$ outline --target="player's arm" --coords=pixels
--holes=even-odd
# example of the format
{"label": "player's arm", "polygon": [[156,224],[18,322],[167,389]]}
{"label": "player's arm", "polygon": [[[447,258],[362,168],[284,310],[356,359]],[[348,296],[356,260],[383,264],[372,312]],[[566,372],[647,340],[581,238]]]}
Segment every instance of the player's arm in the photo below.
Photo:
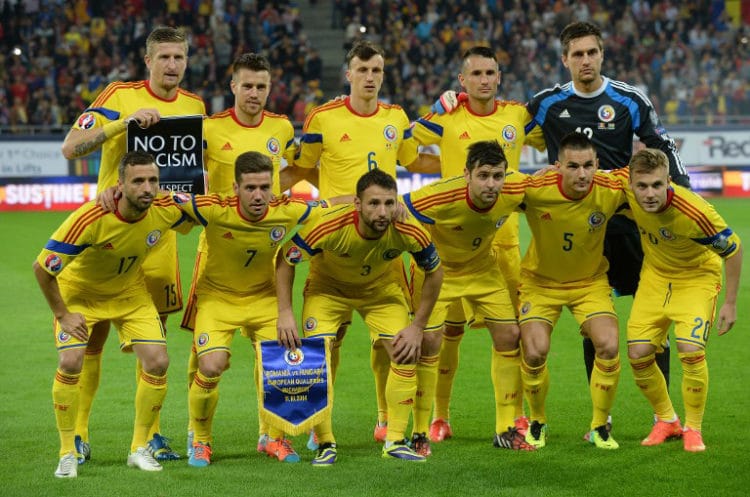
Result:
{"label": "player's arm", "polygon": [[278,311],[277,330],[278,341],[280,345],[291,350],[301,346],[301,341],[298,333],[296,320],[294,316],[292,294],[295,276],[295,269],[293,261],[288,261],[284,254],[289,252],[289,249],[285,250],[283,248],[277,252],[276,269],[276,287]]}
{"label": "player's arm", "polygon": [[136,121],[143,128],[147,128],[159,121],[161,117],[157,109],[140,109],[126,118],[114,120],[99,127],[92,127],[88,129],[83,129],[75,127],[71,128],[64,141],[62,147],[62,152],[66,159],[75,159],[86,155],[98,149],[108,139],[119,136],[127,130],[128,123],[132,120]]}
{"label": "player's arm", "polygon": [[418,252],[412,252],[415,261],[418,266],[425,270],[425,277],[422,287],[422,292],[420,302],[410,325],[398,332],[392,342],[394,360],[398,363],[408,363],[418,359],[421,353],[421,344],[425,327],[439,295],[443,277],[443,271],[437,251],[434,245],[431,241],[425,248]]}
{"label": "player's arm", "polygon": [[307,181],[317,188],[318,186],[318,168],[304,168],[291,164],[279,170],[280,186],[280,191],[283,192],[288,190],[299,182],[304,180]]}
{"label": "player's arm", "polygon": [[735,252],[725,259],[725,294],[724,301],[720,309],[717,322],[718,326],[718,334],[722,335],[728,332],[736,322],[737,314],[736,304],[739,287],[743,253],[743,248],[741,244]]}
{"label": "player's arm", "polygon": [[405,166],[411,173],[432,174],[441,174],[441,167],[439,155],[420,152],[415,160],[410,164]]}
{"label": "player's arm", "polygon": [[85,319],[81,313],[70,313],[61,295],[56,277],[47,272],[36,260],[33,265],[33,270],[40,288],[56,320],[60,323],[61,329],[79,340],[86,341],[88,337],[88,332]]}

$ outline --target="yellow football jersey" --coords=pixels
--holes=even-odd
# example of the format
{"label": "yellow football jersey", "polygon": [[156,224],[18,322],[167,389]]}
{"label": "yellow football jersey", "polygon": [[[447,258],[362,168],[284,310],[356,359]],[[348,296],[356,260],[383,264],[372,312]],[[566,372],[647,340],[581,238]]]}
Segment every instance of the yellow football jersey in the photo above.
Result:
{"label": "yellow football jersey", "polygon": [[461,176],[440,180],[404,195],[403,199],[407,207],[417,220],[427,225],[440,254],[446,272],[457,274],[467,274],[483,271],[492,259],[491,248],[495,234],[522,201],[524,197],[526,175],[511,172],[506,179],[503,189],[496,202],[490,208],[480,209],[472,203],[465,178]]}
{"label": "yellow football jersey", "polygon": [[534,278],[537,285],[542,286],[546,283],[575,285],[578,281],[590,279],[604,274],[609,269],[608,261],[602,256],[606,224],[612,216],[626,202],[622,185],[618,180],[603,172],[596,172],[590,192],[583,198],[577,200],[566,197],[562,192],[560,184],[561,176],[556,170],[539,177],[529,177],[522,206],[532,233],[532,239],[521,265],[522,277]]}
{"label": "yellow football jersey", "polygon": [[401,107],[380,102],[376,111],[369,115],[359,115],[351,108],[348,97],[342,100],[330,102],[312,110],[305,122],[298,156],[294,163],[300,167],[313,168],[319,163],[319,187],[321,199],[355,194],[357,180],[370,169],[379,168],[395,177],[397,162],[405,166],[411,164],[416,158],[415,148],[406,146],[412,137],[409,119]]}
{"label": "yellow football jersey", "polygon": [[264,111],[261,122],[255,126],[246,126],[237,119],[234,109],[231,108],[213,115],[204,121],[204,131],[206,142],[205,154],[208,179],[208,192],[226,196],[234,195],[233,186],[235,179],[235,160],[242,152],[257,151],[269,156],[274,164],[273,183],[273,191],[275,195],[280,195],[279,171],[282,166],[282,158],[286,161],[284,165],[293,163],[297,148],[294,138],[294,128],[286,116]]}
{"label": "yellow football jersey", "polygon": [[721,259],[735,255],[741,244],[739,237],[707,201],[693,192],[673,183],[668,191],[667,205],[660,213],[646,213],[637,203],[630,188],[626,188],[627,199],[633,216],[641,234],[641,242],[644,252],[644,265],[648,265],[661,275],[681,279],[696,279],[707,273],[720,277],[722,265]]}
{"label": "yellow football jersey", "polygon": [[60,283],[69,287],[80,297],[98,300],[114,297],[123,297],[147,291],[141,266],[146,256],[160,241],[167,230],[189,220],[170,197],[157,198],[141,219],[131,222],[122,219],[117,212],[105,212],[94,202],[88,202],[72,213],[54,233],[37,258],[38,263],[50,274],[57,277]]}
{"label": "yellow football jersey", "polygon": [[[108,85],[92,104],[78,119],[73,127],[77,129],[88,129],[102,126],[110,122],[124,119],[141,108],[156,108],[162,116],[189,115],[205,115],[205,104],[199,96],[179,88],[176,96],[171,100],[163,100],[151,91],[148,80],[136,82],[114,82]],[[118,163],[126,151],[126,132],[116,137],[105,141],[102,146],[102,155],[97,186],[99,192],[118,183]]]}
{"label": "yellow football jersey", "polygon": [[441,262],[428,232],[415,221],[393,222],[380,238],[373,239],[365,238],[358,230],[358,214],[354,206],[348,205],[332,209],[328,209],[306,224],[284,247],[285,260],[290,264],[298,264],[306,255],[312,258],[309,277],[328,282],[332,288],[346,288],[353,293],[361,293],[383,285],[393,277],[392,262],[404,252],[410,252],[418,264],[428,272],[435,271]]}
{"label": "yellow football jersey", "polygon": [[523,104],[512,101],[496,100],[493,112],[487,115],[480,115],[472,112],[466,100],[450,113],[441,115],[429,113],[414,122],[413,133],[414,141],[420,145],[436,144],[440,146],[441,175],[447,177],[462,175],[465,167],[468,147],[474,142],[497,139],[502,147],[511,170],[518,171],[523,145],[528,144],[540,150],[545,150],[544,136],[538,132],[526,135],[525,126],[532,118]]}
{"label": "yellow football jersey", "polygon": [[312,208],[308,203],[283,196],[272,201],[265,216],[260,220],[252,221],[245,218],[240,211],[238,197],[234,196],[224,198],[217,195],[199,196],[194,197],[176,196],[175,199],[182,199],[179,204],[191,218],[203,225],[207,246],[206,265],[196,284],[195,294],[210,293],[217,295],[234,295],[242,297],[258,293],[273,286],[275,281],[274,260],[280,243],[293,228],[306,220]]}

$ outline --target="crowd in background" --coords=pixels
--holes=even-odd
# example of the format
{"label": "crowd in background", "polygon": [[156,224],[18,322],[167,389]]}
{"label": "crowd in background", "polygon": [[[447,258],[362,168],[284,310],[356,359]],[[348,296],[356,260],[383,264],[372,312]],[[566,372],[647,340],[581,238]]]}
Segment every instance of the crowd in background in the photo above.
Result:
{"label": "crowd in background", "polygon": [[563,27],[573,21],[591,21],[601,26],[605,36],[605,60],[602,71],[604,75],[628,82],[642,89],[651,99],[666,123],[685,122],[716,124],[726,123],[728,114],[750,116],[750,27],[746,22],[733,27],[723,0],[652,1],[642,0],[565,1],[560,0],[403,0],[387,2],[368,0],[337,1],[332,24],[345,30],[348,44],[363,36],[382,44],[390,55],[383,95],[404,106],[410,115],[422,114],[443,89],[458,86],[455,76],[460,68],[460,56],[470,46],[480,44],[493,46],[503,71],[502,98],[524,102],[540,90],[568,80],[568,73],[560,62],[561,47],[558,36]]}
{"label": "crowd in background", "polygon": [[[636,85],[650,97],[666,123],[687,122],[714,124],[750,121],[750,25],[733,26],[722,0],[655,1],[473,0],[334,0],[330,26],[344,30],[345,48],[362,36],[381,44],[387,52],[385,81],[380,97],[403,106],[412,119],[425,112],[433,100],[448,88],[456,89],[462,51],[477,43],[494,47],[503,72],[502,98],[524,102],[539,90],[567,80],[567,73],[560,63],[559,31],[573,20],[589,20],[601,25],[606,36],[603,74]],[[217,112],[232,104],[229,86],[232,59],[241,52],[254,51],[267,55],[274,69],[273,88],[267,108],[301,122],[308,110],[330,96],[321,94],[323,60],[300,22],[297,6],[291,1],[231,0],[130,0],[126,1],[52,0],[25,1],[0,0],[0,127],[13,130],[23,125],[67,127],[111,81],[145,79],[145,38],[153,27],[162,24],[186,27],[189,33],[190,59],[183,87],[204,97],[209,112]]]}

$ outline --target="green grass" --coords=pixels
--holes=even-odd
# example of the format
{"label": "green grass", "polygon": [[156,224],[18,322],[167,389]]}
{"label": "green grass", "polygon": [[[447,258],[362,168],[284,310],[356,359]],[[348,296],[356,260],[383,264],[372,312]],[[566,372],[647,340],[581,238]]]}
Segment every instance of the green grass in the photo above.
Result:
{"label": "green grass", "polygon": [[[308,465],[311,455],[304,448],[305,437],[295,439],[304,463],[287,466],[255,453],[257,426],[249,343],[238,337],[233,348],[232,366],[221,382],[221,398],[215,421],[214,464],[204,470],[189,468],[184,460],[167,463],[163,473],[148,474],[125,467],[132,429],[134,385],[134,356],[119,353],[115,339],[110,338],[105,351],[102,380],[91,421],[93,459],[80,468],[77,480],[61,481],[53,477],[58,447],[50,393],[57,359],[51,332],[51,315],[33,278],[30,264],[51,233],[65,217],[62,213],[1,213],[3,244],[0,338],[6,349],[0,398],[0,478],[3,496],[124,496],[235,495],[294,496],[385,496],[400,493],[435,496],[470,496],[689,495],[746,496],[749,470],[747,414],[750,409],[748,378],[750,277],[743,276],[738,323],[729,335],[711,338],[709,350],[710,389],[703,434],[708,450],[702,454],[686,454],[678,441],[647,449],[638,444],[650,429],[651,412],[644,397],[637,391],[625,359],[613,417],[620,451],[598,451],[580,439],[588,426],[591,411],[577,328],[567,312],[554,331],[550,360],[552,384],[548,400],[550,431],[549,446],[535,453],[517,453],[492,448],[491,438],[494,416],[489,370],[490,344],[486,331],[469,332],[464,340],[451,417],[456,438],[433,446],[434,454],[426,464],[416,465],[380,459],[380,448],[372,439],[375,405],[366,334],[360,320],[355,322],[345,342],[337,387],[334,422],[341,458],[334,468],[319,470]],[[170,387],[162,415],[162,430],[174,439],[174,446],[184,453],[187,412],[185,371],[191,336],[178,329],[177,315],[169,322]],[[750,201],[714,199],[718,209],[745,241],[750,241]],[[182,269],[187,286],[197,234],[180,239]],[[673,355],[673,401],[682,414],[679,364]],[[630,298],[617,299],[623,336]]]}

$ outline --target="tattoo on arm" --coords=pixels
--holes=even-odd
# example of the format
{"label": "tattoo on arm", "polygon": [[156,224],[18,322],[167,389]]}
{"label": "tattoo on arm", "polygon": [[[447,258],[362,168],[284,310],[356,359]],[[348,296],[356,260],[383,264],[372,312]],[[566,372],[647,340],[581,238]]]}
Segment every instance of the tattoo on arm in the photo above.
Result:
{"label": "tattoo on arm", "polygon": [[102,130],[90,139],[82,142],[74,147],[74,153],[76,157],[80,157],[86,155],[91,152],[98,148],[107,138],[104,132]]}

